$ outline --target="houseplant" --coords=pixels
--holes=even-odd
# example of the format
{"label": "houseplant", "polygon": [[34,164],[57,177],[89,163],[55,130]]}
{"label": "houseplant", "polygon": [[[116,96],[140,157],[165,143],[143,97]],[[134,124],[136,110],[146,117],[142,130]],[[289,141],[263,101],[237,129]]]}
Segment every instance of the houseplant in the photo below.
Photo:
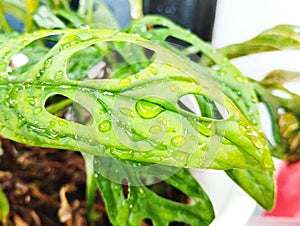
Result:
{"label": "houseplant", "polygon": [[[111,223],[117,225],[137,225],[142,224],[167,225],[179,222],[195,225],[208,225],[214,218],[213,209],[208,197],[186,168],[209,168],[222,170],[263,207],[270,210],[273,206],[274,194],[273,164],[271,155],[293,162],[298,160],[299,106],[299,97],[286,89],[283,84],[299,77],[297,72],[274,71],[262,81],[254,81],[243,76],[237,68],[232,65],[228,59],[259,52],[299,47],[299,28],[292,26],[278,26],[263,33],[250,41],[216,50],[196,36],[164,18],[155,16],[148,16],[134,21],[126,28],[120,32],[113,17],[101,1],[80,1],[76,14],[70,7],[68,1],[46,1],[1,1],[1,22],[2,26],[1,45],[1,134],[5,137],[18,142],[46,148],[56,148],[80,151],[85,158],[87,173],[87,198],[88,216],[91,222],[96,214],[93,205],[97,185],[104,200]],[[263,133],[258,110],[258,102],[264,102],[269,109],[276,145],[271,145]],[[190,205],[172,201],[162,197],[165,186],[154,186],[161,181],[183,192],[190,201]],[[4,13],[13,15],[21,22],[24,18],[25,32],[13,33]],[[192,93],[198,105],[198,114],[179,104],[181,98]],[[7,69],[13,56],[21,52],[29,59],[23,67]],[[183,49],[165,42],[166,38],[171,36],[188,43],[188,47]],[[9,201],[2,201],[2,221],[7,224]],[[274,95],[273,90],[281,90],[291,95],[289,100]],[[134,15],[140,15],[140,2],[132,2]],[[108,19],[111,30],[96,29]],[[189,56],[200,53],[202,57],[190,60]],[[61,212],[68,208],[60,208]],[[67,223],[73,222],[68,218]]]}

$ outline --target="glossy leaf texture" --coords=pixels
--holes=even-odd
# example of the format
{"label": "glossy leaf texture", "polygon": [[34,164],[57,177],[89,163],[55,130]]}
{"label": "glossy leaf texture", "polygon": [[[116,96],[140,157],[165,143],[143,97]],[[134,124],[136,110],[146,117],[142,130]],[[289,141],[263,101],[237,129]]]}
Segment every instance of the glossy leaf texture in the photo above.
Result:
{"label": "glossy leaf texture", "polygon": [[129,193],[124,197],[121,184],[112,182],[109,180],[97,174],[95,177],[101,192],[104,198],[105,203],[108,208],[108,213],[113,224],[114,225],[140,225],[144,219],[151,220],[153,226],[166,226],[173,222],[178,222],[202,226],[209,225],[214,218],[214,214],[212,210],[212,206],[208,198],[192,175],[185,169],[181,169],[173,176],[166,180],[166,183],[176,188],[187,195],[191,202],[190,204],[186,204],[167,199],[154,192],[145,186],[130,186],[129,183],[128,191]]}
{"label": "glossy leaf texture", "polygon": [[[199,63],[204,63],[213,68],[217,72],[214,74],[209,76],[208,79],[217,83],[219,87],[241,111],[249,122],[261,132],[261,126],[258,108],[257,104],[258,102],[253,86],[226,57],[214,50],[209,44],[204,42],[196,36],[188,31],[182,28],[165,18],[159,17],[149,16],[141,20],[133,23],[129,29],[129,32],[137,33],[144,37],[160,41],[160,43],[178,54],[188,56],[194,54],[200,53],[203,60]],[[264,171],[250,171],[246,169],[231,169],[227,173],[233,180],[251,196],[266,209],[271,209],[274,202],[274,180],[272,172]],[[168,37],[173,37],[184,43],[188,47],[174,48],[173,44],[165,42]],[[203,103],[199,103],[200,106],[204,104]],[[231,137],[236,136],[232,134]]]}
{"label": "glossy leaf texture", "polygon": [[[117,153],[118,158],[145,162],[160,163],[180,167],[188,167],[222,169],[240,168],[242,169],[273,170],[273,164],[265,138],[252,124],[248,122],[231,100],[212,82],[206,77],[215,75],[213,71],[201,66],[194,67],[185,59],[175,54],[161,46],[136,36],[115,31],[81,29],[83,30],[47,31],[40,31],[33,34],[18,35],[11,37],[9,41],[1,43],[1,63],[0,67],[1,109],[0,118],[2,135],[13,140],[37,146],[77,150],[100,156],[111,156]],[[125,78],[117,78],[94,80],[71,80],[68,76],[67,67],[73,55],[92,46],[97,47],[100,53],[106,49],[105,42],[118,43],[134,43],[155,53],[149,65],[142,70]],[[31,48],[29,44],[36,40],[51,36],[60,39],[39,61],[33,64],[31,68],[21,73],[7,72],[7,68],[12,56],[24,49]],[[50,96],[62,95],[83,106],[92,116],[91,124],[85,125],[59,118],[46,110],[45,105]],[[178,100],[183,96],[191,93],[198,94],[217,102],[224,106],[228,112],[228,117],[221,120],[199,116],[186,111],[178,106]]]}

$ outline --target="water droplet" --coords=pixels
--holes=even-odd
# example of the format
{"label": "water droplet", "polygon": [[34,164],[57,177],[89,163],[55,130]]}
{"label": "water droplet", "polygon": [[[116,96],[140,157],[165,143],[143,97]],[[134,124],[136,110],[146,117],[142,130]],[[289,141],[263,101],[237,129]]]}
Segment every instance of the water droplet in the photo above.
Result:
{"label": "water droplet", "polygon": [[48,68],[52,63],[53,61],[53,57],[50,57],[46,59],[44,63],[44,68]]}
{"label": "water droplet", "polygon": [[176,135],[178,136],[174,136],[171,140],[171,142],[174,146],[178,147],[183,146],[186,142],[186,141],[185,137],[184,137],[180,135]]}
{"label": "water droplet", "polygon": [[243,133],[247,136],[248,136],[248,137],[254,145],[255,147],[260,149],[264,147],[264,144],[262,143],[260,135],[253,129],[249,126],[245,128],[240,128],[240,129],[242,132]]}
{"label": "water droplet", "polygon": [[149,102],[147,101],[141,100],[136,103],[136,110],[141,117],[146,119],[150,119],[155,117],[161,113],[163,110],[164,112],[164,108],[163,108],[158,105]]}
{"label": "water droplet", "polygon": [[152,66],[149,66],[149,68],[150,72],[154,75],[157,75],[158,72],[156,67]]}
{"label": "water droplet", "polygon": [[99,126],[99,131],[104,132],[106,132],[110,130],[111,128],[111,122],[109,120],[105,120],[101,122]]}
{"label": "water droplet", "polygon": [[132,118],[136,117],[135,116],[134,111],[130,109],[125,107],[121,107],[120,109],[121,113],[122,113]]}
{"label": "water droplet", "polygon": [[64,75],[64,72],[62,70],[58,70],[60,71],[57,71],[55,78],[57,79],[61,79]]}
{"label": "water droplet", "polygon": [[131,79],[129,78],[122,78],[120,81],[121,86],[127,86],[131,83]]}
{"label": "water droplet", "polygon": [[207,144],[203,143],[198,143],[197,148],[201,150],[204,150],[204,152],[207,146]]}
{"label": "water droplet", "polygon": [[157,125],[155,125],[151,127],[149,131],[149,132],[153,134],[157,134],[157,133],[161,132],[161,126]]}
{"label": "water droplet", "polygon": [[38,107],[34,110],[34,114],[38,114],[42,112],[42,107]]}
{"label": "water droplet", "polygon": [[176,132],[176,129],[171,125],[169,121],[165,121],[164,124],[164,125],[166,132]]}
{"label": "water droplet", "polygon": [[36,74],[36,78],[38,79],[42,77],[44,75],[45,71],[46,70],[42,69]]}
{"label": "water droplet", "polygon": [[251,96],[251,102],[255,104],[256,102],[257,104],[257,98],[255,96]]}
{"label": "water droplet", "polygon": [[139,80],[140,76],[139,74],[135,74],[134,76],[137,80],[138,78]]}
{"label": "water droplet", "polygon": [[66,127],[68,125],[66,121],[63,120],[59,120],[58,123],[59,127],[60,126]]}
{"label": "water droplet", "polygon": [[56,121],[53,120],[49,122],[49,124],[52,128],[53,127],[56,125]]}
{"label": "water droplet", "polygon": [[216,71],[219,76],[224,76],[225,74],[225,72],[223,70],[219,69],[217,70]]}

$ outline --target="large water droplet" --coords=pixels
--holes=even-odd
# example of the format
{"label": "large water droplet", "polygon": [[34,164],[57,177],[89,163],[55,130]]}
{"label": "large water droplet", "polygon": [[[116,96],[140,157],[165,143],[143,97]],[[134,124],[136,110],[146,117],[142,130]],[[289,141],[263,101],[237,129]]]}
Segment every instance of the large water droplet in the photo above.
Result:
{"label": "large water droplet", "polygon": [[186,138],[184,136],[178,135],[176,136],[174,136],[171,140],[171,142],[174,146],[179,147],[183,146],[186,142]]}
{"label": "large water droplet", "polygon": [[111,128],[111,122],[109,120],[105,120],[101,122],[99,126],[99,131],[104,132],[106,132],[110,130]]}
{"label": "large water droplet", "polygon": [[141,100],[136,103],[136,110],[141,117],[146,119],[150,119],[155,117],[160,114],[165,109],[160,106],[149,102],[147,101]]}

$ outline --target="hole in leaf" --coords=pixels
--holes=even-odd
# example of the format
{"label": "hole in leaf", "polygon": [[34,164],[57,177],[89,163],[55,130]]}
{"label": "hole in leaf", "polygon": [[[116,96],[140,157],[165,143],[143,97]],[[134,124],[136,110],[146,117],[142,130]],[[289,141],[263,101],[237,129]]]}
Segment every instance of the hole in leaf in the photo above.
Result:
{"label": "hole in leaf", "polygon": [[141,221],[141,226],[153,226],[153,223],[151,219],[147,218],[143,219]]}
{"label": "hole in leaf", "polygon": [[168,36],[166,40],[168,43],[179,50],[186,56],[191,60],[195,62],[199,62],[200,60],[201,53],[199,52],[199,48],[196,47],[190,44],[190,43],[183,40],[175,37],[173,36]]}
{"label": "hole in leaf", "polygon": [[271,94],[280,98],[283,98],[288,99],[292,98],[292,95],[289,93],[282,90],[281,90],[275,89],[277,90],[272,90]]}
{"label": "hole in leaf", "polygon": [[113,49],[106,53],[104,57],[104,62],[107,64],[111,71],[111,76],[115,78],[123,78],[139,72],[143,70],[149,66],[153,62],[155,58],[155,52],[149,49],[143,47],[136,44],[132,43],[119,42],[117,45],[115,44]]}
{"label": "hole in leaf", "polygon": [[83,50],[79,51],[69,58],[67,68],[67,74],[70,80],[97,79],[101,79],[111,77],[120,78],[127,77],[140,71],[145,69],[147,67],[153,62],[154,58],[154,51],[142,47],[138,45],[133,43],[121,42],[107,42],[103,43],[99,43],[97,46],[93,45],[88,47]]}
{"label": "hole in leaf", "polygon": [[201,95],[195,94],[188,94],[181,97],[180,98],[178,102],[178,105],[181,109],[193,114],[203,117],[212,119],[221,120],[227,119],[229,117],[229,113],[227,109],[224,106],[217,102],[209,99],[210,98]]}
{"label": "hole in leaf", "polygon": [[190,198],[184,193],[178,189],[174,187],[163,181],[161,182],[147,186],[148,188],[160,196],[167,199],[177,202],[187,204],[191,203],[190,202]]}
{"label": "hole in leaf", "polygon": [[73,101],[70,99],[62,95],[54,95],[50,97],[46,100],[45,106],[46,110],[50,113],[54,115],[63,119],[85,125],[89,124],[92,120],[92,116],[90,112],[88,110],[78,103]]}
{"label": "hole in leaf", "polygon": [[109,77],[110,73],[109,69],[108,69],[106,64],[103,61],[103,57],[100,52],[100,51],[97,47],[92,45],[76,53],[71,57],[68,60],[67,68],[66,72],[69,79],[72,80],[80,81],[86,78],[91,79],[98,79],[105,78]]}
{"label": "hole in leaf", "polygon": [[181,222],[173,221],[169,223],[169,226],[189,226],[191,225],[183,222]]}
{"label": "hole in leaf", "polygon": [[300,91],[299,86],[300,88],[300,81],[299,79],[295,81],[294,79],[292,82],[288,82],[284,83],[284,87],[288,89],[290,91],[298,95],[300,95]]}
{"label": "hole in leaf", "polygon": [[130,189],[129,191],[128,180],[125,178],[123,178],[121,182],[122,184],[122,189],[124,198],[127,199],[129,195]]}
{"label": "hole in leaf", "polygon": [[[41,38],[34,41],[30,43],[22,49],[21,50],[21,51],[16,54],[12,56],[10,63],[9,61],[9,66],[8,71],[10,76],[17,76],[23,73],[27,72],[43,59],[44,56],[48,53],[51,48],[56,42],[58,40],[58,36],[48,36]],[[40,74],[35,76],[42,76],[41,72]],[[51,46],[47,44],[51,43]]]}
{"label": "hole in leaf", "polygon": [[174,46],[179,49],[180,49],[180,50],[185,48],[191,46],[191,44],[181,39],[179,39],[173,36],[168,36],[166,39],[167,42],[172,43],[172,45],[175,44]]}

